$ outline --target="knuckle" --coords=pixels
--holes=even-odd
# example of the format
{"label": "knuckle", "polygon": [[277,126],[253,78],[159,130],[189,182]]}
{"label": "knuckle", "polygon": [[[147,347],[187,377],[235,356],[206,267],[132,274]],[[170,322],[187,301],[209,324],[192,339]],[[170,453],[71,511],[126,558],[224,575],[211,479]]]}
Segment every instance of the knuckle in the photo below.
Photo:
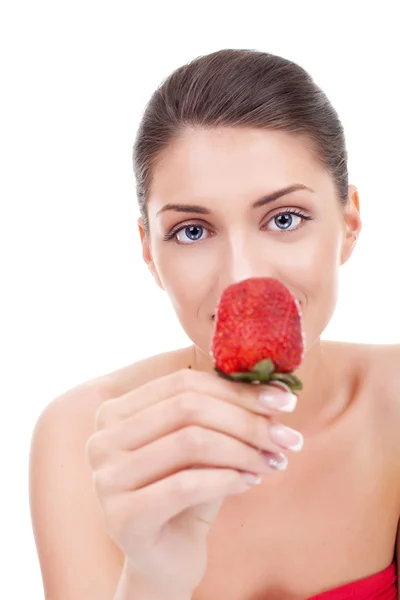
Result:
{"label": "knuckle", "polygon": [[87,458],[92,469],[96,469],[97,468],[106,461],[111,452],[111,447],[109,437],[104,431],[98,431],[90,437],[86,444],[85,449]]}
{"label": "knuckle", "polygon": [[107,495],[110,489],[110,480],[109,473],[104,469],[99,469],[93,472],[93,483],[98,496],[102,498],[102,497]]}
{"label": "knuckle", "polygon": [[180,435],[181,451],[188,457],[193,460],[200,459],[203,457],[204,451],[206,444],[206,433],[204,429],[196,425],[192,425],[182,429]]}
{"label": "knuckle", "polygon": [[100,430],[105,429],[109,425],[110,421],[110,411],[111,413],[109,401],[104,401],[97,410],[95,416],[95,426],[96,430]]}
{"label": "knuckle", "polygon": [[181,421],[185,424],[194,424],[198,420],[200,412],[200,408],[198,398],[194,393],[186,391],[180,394],[176,398],[176,414],[179,414]]}
{"label": "knuckle", "polygon": [[196,493],[197,485],[197,481],[194,473],[188,470],[179,472],[177,475],[171,490],[171,494],[174,500],[182,501],[189,498]]}
{"label": "knuckle", "polygon": [[172,375],[172,379],[174,388],[176,394],[187,391],[189,389],[194,389],[205,382],[208,375],[202,372],[192,369],[186,368],[180,370],[176,372]]}
{"label": "knuckle", "polygon": [[85,445],[85,453],[90,465],[92,468],[96,466],[98,461],[99,449],[100,445],[99,438],[100,437],[98,433],[93,434],[87,441]]}
{"label": "knuckle", "polygon": [[125,489],[126,479],[129,472],[126,468],[126,465],[116,464],[109,464],[99,468],[94,471],[93,476],[95,488],[101,497],[106,497],[112,494],[119,494]]}

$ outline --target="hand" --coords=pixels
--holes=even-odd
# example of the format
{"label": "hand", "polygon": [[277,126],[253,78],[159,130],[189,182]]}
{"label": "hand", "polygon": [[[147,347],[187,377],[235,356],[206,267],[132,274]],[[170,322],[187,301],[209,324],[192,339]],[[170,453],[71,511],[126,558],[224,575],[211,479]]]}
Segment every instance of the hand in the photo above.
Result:
{"label": "hand", "polygon": [[271,385],[253,385],[227,381],[215,375],[187,369],[159,378],[121,396],[104,402],[96,415],[96,431],[88,441],[87,452],[97,494],[103,509],[107,531],[116,544],[122,549],[130,566],[156,590],[170,590],[172,598],[175,589],[193,591],[203,579],[207,561],[206,540],[208,531],[225,497],[246,492],[253,487],[257,474],[270,474],[286,466],[287,460],[281,448],[300,450],[302,435],[274,423],[271,418],[279,411],[259,399],[267,394],[278,403],[289,402],[289,406],[280,410],[294,410],[296,399],[289,392]]}

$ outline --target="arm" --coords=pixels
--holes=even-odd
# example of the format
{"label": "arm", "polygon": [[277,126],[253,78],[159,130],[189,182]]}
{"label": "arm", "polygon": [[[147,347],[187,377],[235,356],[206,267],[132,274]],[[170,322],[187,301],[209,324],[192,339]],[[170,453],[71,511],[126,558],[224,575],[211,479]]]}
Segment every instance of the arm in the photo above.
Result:
{"label": "arm", "polygon": [[[86,441],[93,432],[95,415],[98,406],[106,399],[105,392],[100,386],[84,385],[70,391],[53,401],[42,413],[36,425],[31,442],[30,469],[30,503],[33,528],[46,598],[50,600],[112,600],[115,595],[124,565],[124,556],[105,531],[101,509],[94,492],[91,473],[85,454]],[[132,580],[128,583],[124,580],[117,600],[131,600]]]}

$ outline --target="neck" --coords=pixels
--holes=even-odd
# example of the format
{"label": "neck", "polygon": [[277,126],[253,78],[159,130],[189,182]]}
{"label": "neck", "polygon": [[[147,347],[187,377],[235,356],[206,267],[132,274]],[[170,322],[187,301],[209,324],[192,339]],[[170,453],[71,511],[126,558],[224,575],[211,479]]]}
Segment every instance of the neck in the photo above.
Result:
{"label": "neck", "polygon": [[[298,401],[295,411],[291,414],[282,413],[278,418],[279,422],[302,432],[316,433],[326,428],[343,413],[345,399],[343,395],[338,393],[338,384],[337,367],[329,357],[330,352],[326,343],[318,339],[307,351],[300,367],[295,372],[303,384],[303,390],[297,393]],[[192,368],[205,372],[214,373],[213,364],[211,358],[194,345],[192,350]]]}

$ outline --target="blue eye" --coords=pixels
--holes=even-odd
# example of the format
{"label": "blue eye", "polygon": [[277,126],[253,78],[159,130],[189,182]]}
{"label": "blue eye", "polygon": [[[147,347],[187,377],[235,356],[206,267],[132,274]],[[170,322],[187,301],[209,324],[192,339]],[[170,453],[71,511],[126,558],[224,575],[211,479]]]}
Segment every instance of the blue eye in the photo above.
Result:
{"label": "blue eye", "polygon": [[[293,210],[285,210],[273,216],[267,224],[273,223],[278,227],[270,229],[273,231],[286,232],[293,232],[298,230],[304,225],[306,221],[310,221],[313,220],[313,217],[306,215],[301,211],[292,209]],[[299,219],[297,227],[290,228],[292,224],[295,219]]]}
{"label": "blue eye", "polygon": [[[199,241],[202,237],[202,235],[206,229],[202,226],[193,224],[185,227],[176,233],[176,237],[179,242],[184,244],[187,243]],[[184,237],[183,239],[179,239],[179,236],[183,234]]]}
{"label": "blue eye", "polygon": [[189,245],[204,239],[209,236],[203,236],[210,231],[202,225],[198,224],[189,224],[179,228],[172,231],[165,236],[163,240],[168,241],[174,239],[181,245]]}
{"label": "blue eye", "polygon": [[[293,222],[296,218],[296,216],[300,223],[302,220],[302,216],[291,212],[285,212],[275,215],[269,223],[274,223],[280,231],[284,231],[288,230],[292,231],[291,227]],[[299,227],[294,227],[295,230]]]}

